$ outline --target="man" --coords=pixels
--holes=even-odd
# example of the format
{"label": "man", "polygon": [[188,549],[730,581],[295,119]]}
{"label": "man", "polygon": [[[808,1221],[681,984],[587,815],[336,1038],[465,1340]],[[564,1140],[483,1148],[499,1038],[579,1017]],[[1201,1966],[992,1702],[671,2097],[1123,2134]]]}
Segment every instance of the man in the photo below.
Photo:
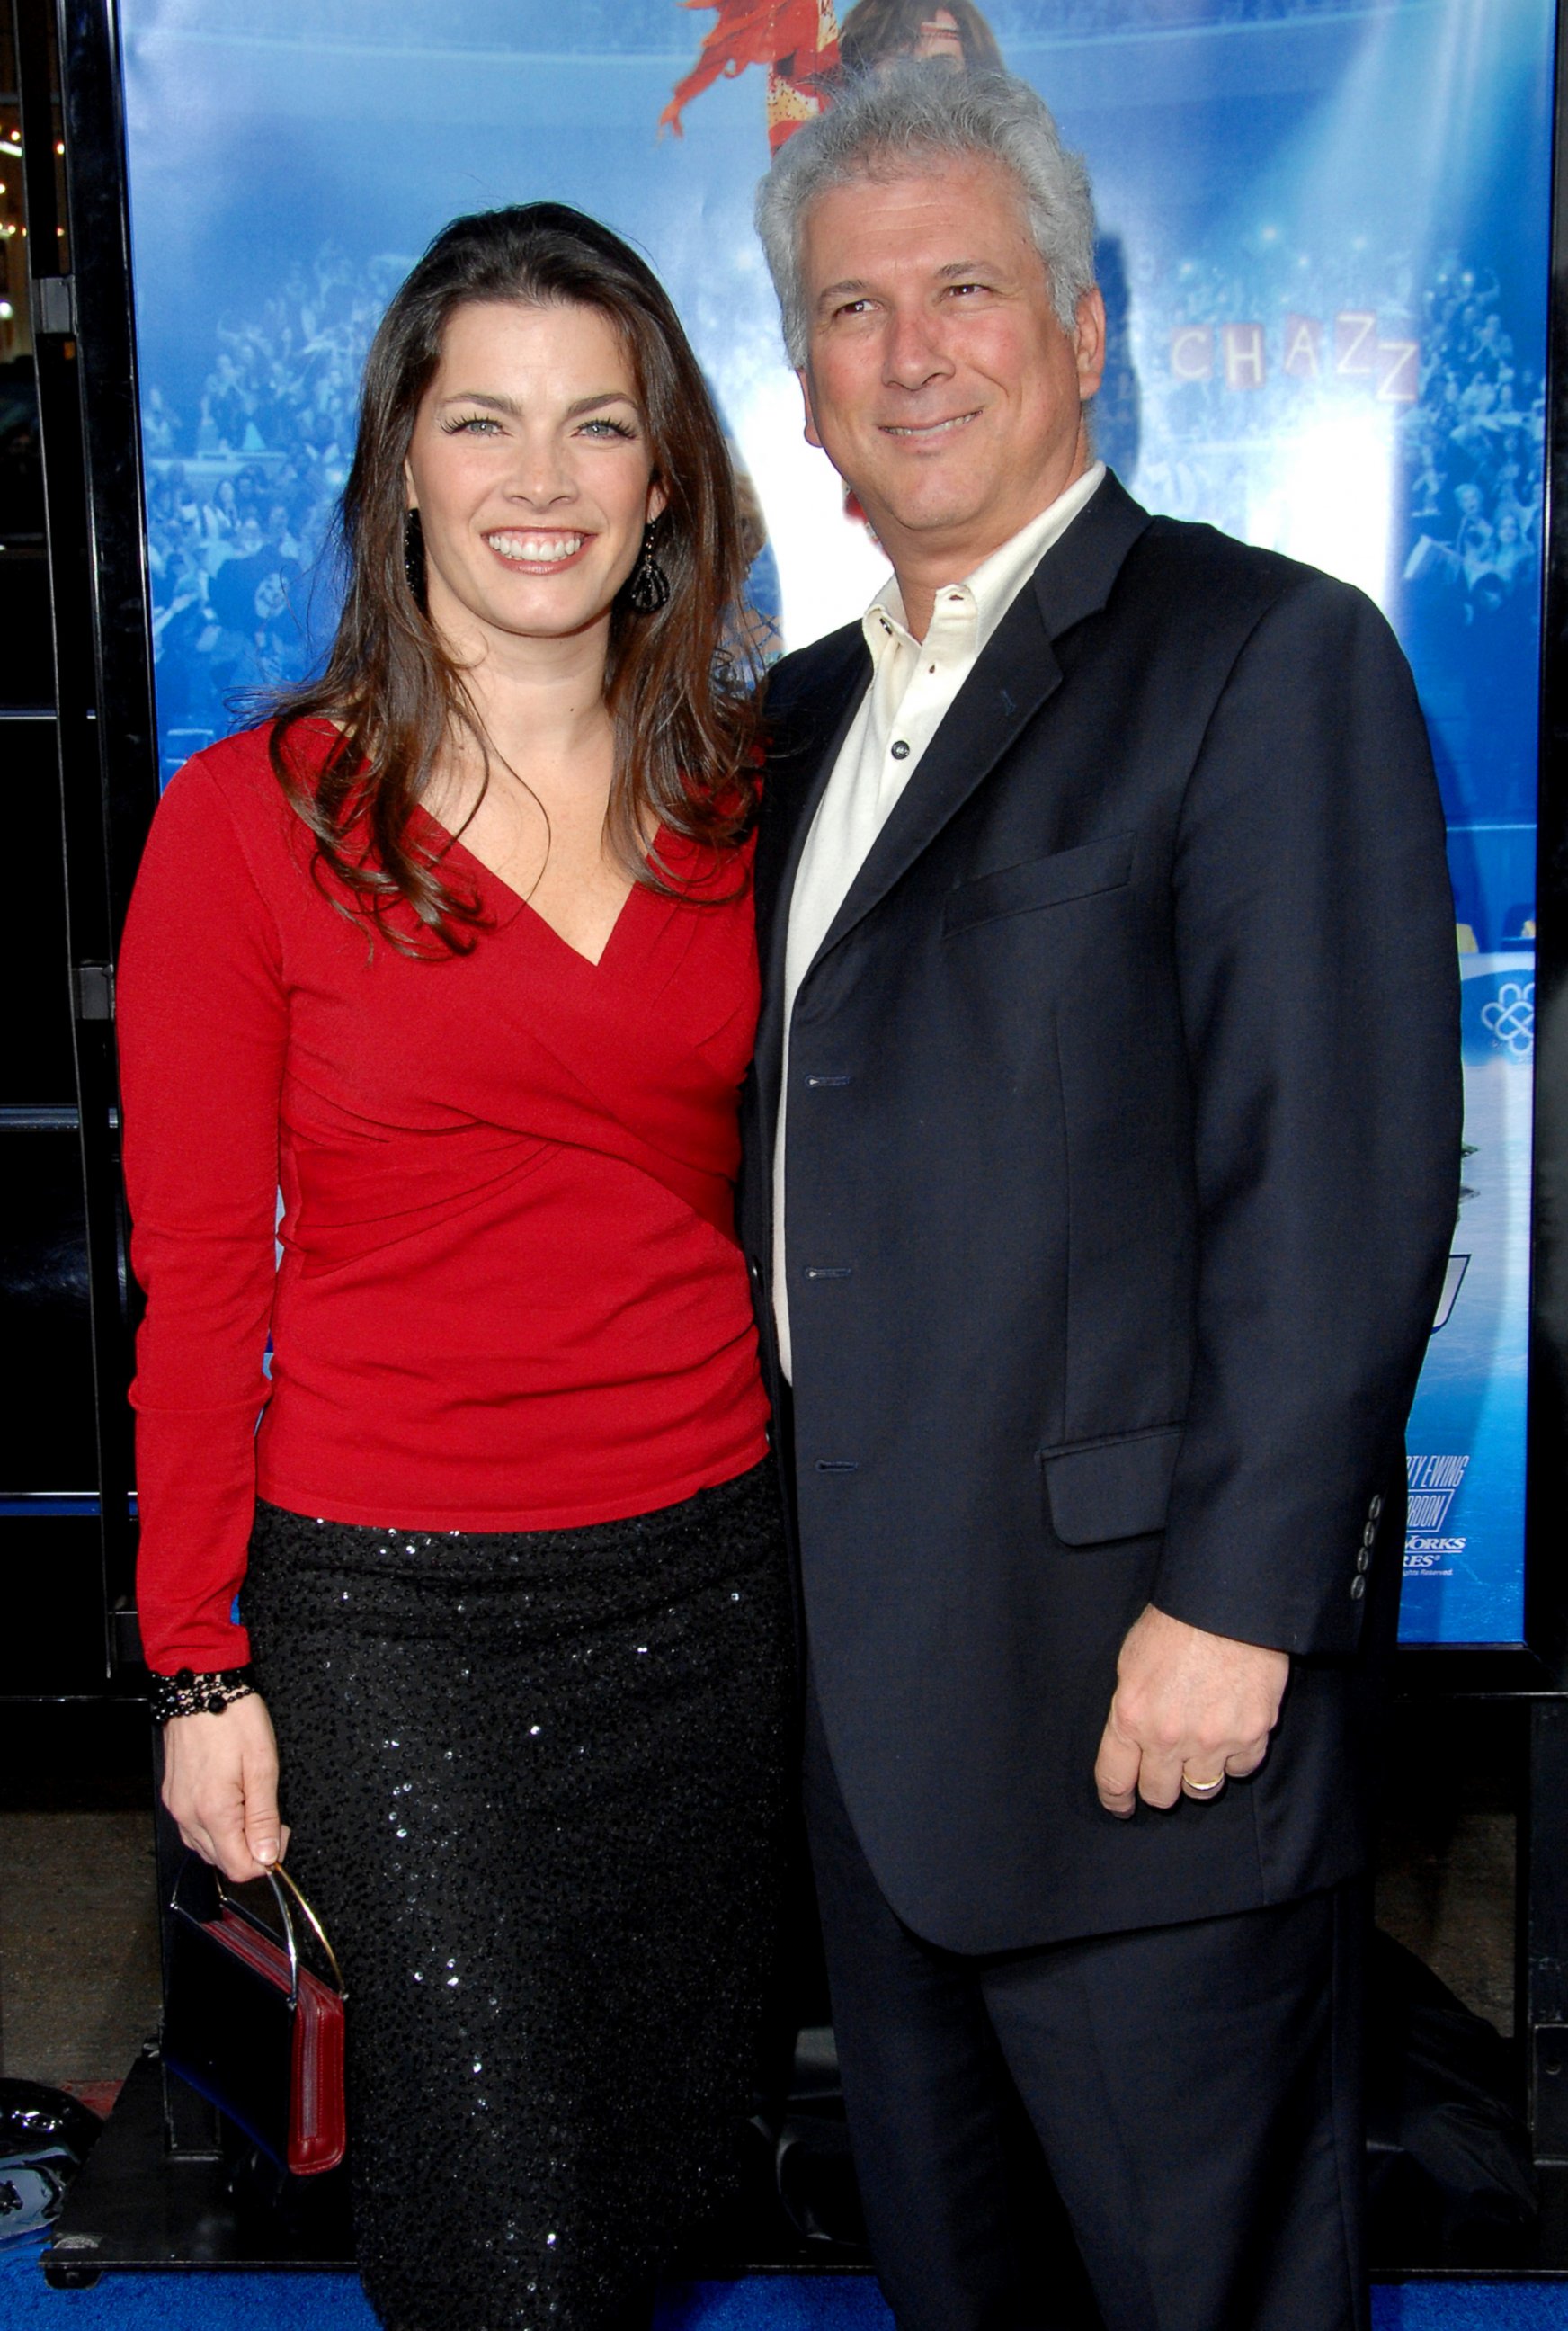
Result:
{"label": "man", "polygon": [[1042,2144],[1110,2331],[1346,2331],[1363,2322],[1355,1984],[1377,1666],[1392,1640],[1402,1560],[1402,1428],[1436,1302],[1456,1202],[1459,1108],[1454,936],[1440,811],[1411,678],[1382,617],[1349,587],[1202,528],[1149,518],[1093,460],[1086,415],[1104,350],[1088,181],[1022,84],[910,71],[851,90],[775,161],[757,211],[814,442],[856,492],[895,570],[866,619],[778,666],[756,885],[765,982],[743,1213],[792,1459],[810,1660],[806,1793],[848,2110],[875,2255],[901,2331],[1006,2331],[1047,2320],[1026,2298],[1005,2197],[1003,2126],[1019,2093]]}

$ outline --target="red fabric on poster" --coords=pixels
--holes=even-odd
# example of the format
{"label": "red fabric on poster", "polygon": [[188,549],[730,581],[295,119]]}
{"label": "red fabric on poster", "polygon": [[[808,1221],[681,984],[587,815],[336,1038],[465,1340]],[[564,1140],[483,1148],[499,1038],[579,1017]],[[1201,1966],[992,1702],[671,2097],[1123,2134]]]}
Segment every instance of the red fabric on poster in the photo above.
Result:
{"label": "red fabric on poster", "polygon": [[769,153],[776,153],[794,129],[824,109],[823,81],[838,63],[838,33],[833,0],[682,0],[688,9],[717,5],[717,20],[706,36],[696,65],[679,83],[658,125],[682,136],[682,109],[720,77],[736,78],[754,64],[768,67]]}

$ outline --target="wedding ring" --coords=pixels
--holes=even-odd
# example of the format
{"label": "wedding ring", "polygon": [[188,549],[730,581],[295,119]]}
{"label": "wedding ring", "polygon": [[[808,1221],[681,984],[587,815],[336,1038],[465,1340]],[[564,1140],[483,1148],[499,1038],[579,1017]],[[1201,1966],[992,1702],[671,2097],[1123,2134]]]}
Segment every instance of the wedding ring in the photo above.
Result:
{"label": "wedding ring", "polygon": [[1222,1774],[1210,1781],[1199,1782],[1183,1773],[1183,1779],[1184,1787],[1193,1795],[1205,1797],[1212,1796],[1222,1787],[1226,1776]]}

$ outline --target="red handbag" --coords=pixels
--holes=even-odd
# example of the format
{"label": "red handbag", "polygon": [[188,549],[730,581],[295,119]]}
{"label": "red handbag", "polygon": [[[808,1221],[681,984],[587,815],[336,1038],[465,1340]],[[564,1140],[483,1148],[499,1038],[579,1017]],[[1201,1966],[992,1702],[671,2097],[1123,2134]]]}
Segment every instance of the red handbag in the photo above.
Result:
{"label": "red handbag", "polygon": [[[224,1891],[216,1872],[191,1854],[180,1870],[170,1903],[170,1961],[162,2049],[165,2062],[230,2119],[278,2165],[298,2175],[314,2174],[337,2166],[345,2153],[344,2045],[346,1996],[335,1956],[315,1914],[285,1869],[267,1872],[280,1922],[280,1940],[253,1911]],[[330,1984],[302,1963],[290,1897],[318,1940],[332,1977]],[[207,1901],[193,1908],[194,1871],[203,1873]]]}

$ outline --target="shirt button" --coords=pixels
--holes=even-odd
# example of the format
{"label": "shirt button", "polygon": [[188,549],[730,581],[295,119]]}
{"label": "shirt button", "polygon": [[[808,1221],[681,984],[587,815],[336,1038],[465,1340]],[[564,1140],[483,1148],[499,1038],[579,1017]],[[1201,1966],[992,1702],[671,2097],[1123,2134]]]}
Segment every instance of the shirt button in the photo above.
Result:
{"label": "shirt button", "polygon": [[909,757],[910,747],[907,741],[900,739],[893,742],[890,748],[892,757],[900,761]]}

